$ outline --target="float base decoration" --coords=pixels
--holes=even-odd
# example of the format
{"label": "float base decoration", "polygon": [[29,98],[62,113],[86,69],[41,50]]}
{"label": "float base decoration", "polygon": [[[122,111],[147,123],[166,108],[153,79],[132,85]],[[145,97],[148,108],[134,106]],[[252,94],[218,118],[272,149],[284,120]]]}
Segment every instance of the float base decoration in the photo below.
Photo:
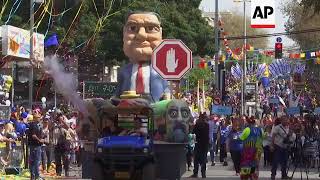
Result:
{"label": "float base decoration", "polygon": [[[143,165],[142,171],[142,176],[144,176],[144,169],[148,168],[149,176],[151,172],[151,177],[155,176],[162,179],[180,179],[185,170],[185,148],[187,141],[188,127],[188,123],[191,119],[191,114],[187,103],[182,100],[165,100],[152,104],[146,99],[128,96],[121,96],[126,99],[103,100],[101,99],[87,99],[86,104],[90,116],[82,121],[80,127],[82,127],[81,133],[85,133],[85,136],[90,134],[90,139],[98,139],[97,152],[88,152],[87,162],[93,162],[92,170],[92,174],[82,178],[93,178],[89,176],[108,177],[102,175],[104,168],[109,167],[108,163],[116,163],[119,154],[113,156],[113,154],[121,152],[121,158],[126,158],[129,154],[131,158],[137,156],[141,157],[138,152],[134,153],[125,151],[125,149],[119,150],[124,147],[129,149],[133,146],[141,148],[148,153],[143,155],[149,155],[147,164]],[[120,136],[114,136],[99,138],[98,134],[102,129],[106,125],[104,121],[106,117],[116,121],[116,124],[126,130],[131,128],[135,125],[133,123],[137,117],[141,120],[142,125],[140,130],[148,133],[148,136],[132,136],[128,135]],[[145,143],[138,145],[142,139]],[[118,172],[115,165],[113,171]],[[133,174],[128,169],[127,174]],[[122,144],[120,148],[116,145]],[[135,138],[142,138],[139,141]],[[174,156],[174,163],[171,161]],[[99,152],[103,152],[103,157],[100,153]],[[130,166],[129,160],[127,166]],[[117,150],[113,150],[115,147]],[[152,180],[152,178],[146,178]]]}

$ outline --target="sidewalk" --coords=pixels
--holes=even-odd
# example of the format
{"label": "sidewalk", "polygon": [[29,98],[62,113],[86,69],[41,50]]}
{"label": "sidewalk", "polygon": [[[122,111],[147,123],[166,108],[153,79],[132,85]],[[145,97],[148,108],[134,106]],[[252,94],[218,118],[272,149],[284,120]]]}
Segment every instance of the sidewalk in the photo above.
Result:
{"label": "sidewalk", "polygon": [[[219,161],[215,166],[211,166],[211,162],[207,164],[207,178],[205,179],[212,180],[233,180],[240,179],[240,177],[239,176],[235,176],[235,172],[233,169],[233,164],[231,158],[230,160],[230,155],[228,152],[228,166],[223,166]],[[259,180],[270,180],[271,172],[270,173],[271,167],[264,168],[261,163],[260,167],[263,167],[259,172]],[[319,179],[319,173],[317,173],[317,170],[318,169],[314,168],[309,170],[311,171],[308,175],[308,176],[310,180]],[[191,171],[187,171],[183,176],[182,180],[191,180],[196,178],[187,178],[192,175],[192,172],[193,168],[191,168]],[[294,180],[299,180],[301,179],[301,175],[300,168],[297,168],[297,169],[294,175]],[[278,168],[277,175],[277,179],[281,179],[280,165]],[[305,172],[302,172],[302,179],[307,179],[306,174]],[[290,168],[288,175],[289,176],[293,175],[292,174],[293,168]],[[200,168],[199,170],[199,177],[201,178]],[[220,159],[217,156],[216,159]],[[262,163],[262,161],[259,162]]]}

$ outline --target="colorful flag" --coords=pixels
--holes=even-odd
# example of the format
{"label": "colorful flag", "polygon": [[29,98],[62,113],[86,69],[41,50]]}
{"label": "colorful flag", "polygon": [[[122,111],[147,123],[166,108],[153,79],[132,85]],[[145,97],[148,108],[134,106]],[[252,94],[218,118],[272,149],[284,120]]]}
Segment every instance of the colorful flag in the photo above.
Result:
{"label": "colorful flag", "polygon": [[51,46],[55,46],[59,45],[57,36],[58,35],[54,34],[46,40],[44,45],[45,47],[46,48]]}
{"label": "colorful flag", "polygon": [[310,52],[306,52],[306,59],[310,59],[311,57],[311,53]]}

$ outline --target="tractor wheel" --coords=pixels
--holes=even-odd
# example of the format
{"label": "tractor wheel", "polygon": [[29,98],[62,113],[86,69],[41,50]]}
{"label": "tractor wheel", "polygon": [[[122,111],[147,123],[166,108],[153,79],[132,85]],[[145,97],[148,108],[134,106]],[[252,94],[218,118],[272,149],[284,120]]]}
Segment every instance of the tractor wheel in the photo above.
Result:
{"label": "tractor wheel", "polygon": [[143,167],[142,174],[142,180],[155,180],[156,178],[155,164],[153,163],[149,163]]}
{"label": "tractor wheel", "polygon": [[92,168],[94,172],[92,174],[92,179],[95,180],[103,180],[105,179],[105,175],[104,170],[102,166],[98,161],[94,161],[93,166],[93,168]]}

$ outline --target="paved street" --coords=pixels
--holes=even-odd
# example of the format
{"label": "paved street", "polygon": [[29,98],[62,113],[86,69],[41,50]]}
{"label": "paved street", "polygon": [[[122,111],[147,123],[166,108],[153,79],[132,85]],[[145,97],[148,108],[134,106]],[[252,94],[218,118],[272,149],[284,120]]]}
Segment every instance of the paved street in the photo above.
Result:
{"label": "paved street", "polygon": [[[221,163],[217,163],[215,164],[217,165],[212,167],[208,162],[207,166],[208,170],[207,171],[207,179],[211,180],[222,180],[229,179],[231,180],[240,179],[239,177],[235,176],[235,172],[233,169],[233,165],[231,159],[228,160],[228,165],[227,167],[223,166],[222,165]],[[268,167],[270,168],[262,168],[259,175],[259,180],[270,180],[270,176],[271,174],[270,169],[272,168]],[[309,175],[308,174],[309,179],[319,179],[318,174],[315,173],[317,169],[312,169]],[[191,180],[196,178],[187,178],[192,175],[192,171],[187,171],[183,176],[183,180]],[[301,177],[300,169],[297,169],[297,172],[295,172],[294,177],[295,180],[301,179],[300,175]],[[277,174],[277,179],[281,179],[281,175],[280,168],[279,166]],[[302,179],[307,179],[306,175],[307,174],[303,172],[302,176]],[[293,175],[292,174],[292,170],[291,169],[288,175],[289,176]],[[201,179],[201,175],[199,170],[199,176]],[[228,157],[230,157],[230,154],[228,154]]]}

